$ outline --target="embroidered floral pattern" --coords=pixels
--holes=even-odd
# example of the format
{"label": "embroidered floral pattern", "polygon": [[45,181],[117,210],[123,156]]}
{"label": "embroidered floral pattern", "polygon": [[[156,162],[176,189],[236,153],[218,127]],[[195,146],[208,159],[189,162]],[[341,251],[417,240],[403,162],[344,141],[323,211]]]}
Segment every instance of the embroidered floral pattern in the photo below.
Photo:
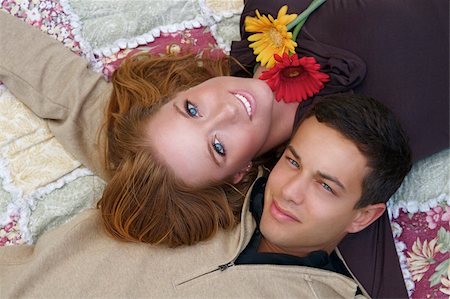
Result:
{"label": "embroidered floral pattern", "polygon": [[429,242],[426,240],[422,243],[418,237],[417,240],[413,245],[412,252],[408,252],[409,257],[407,259],[414,281],[420,281],[423,277],[424,273],[428,271],[430,265],[435,263],[434,257],[437,251],[439,251],[441,247],[441,244],[437,244],[437,239],[434,239]]}
{"label": "embroidered floral pattern", "polygon": [[[392,220],[394,227],[398,226],[402,227],[402,231],[394,237],[398,245],[402,244],[400,252],[404,253],[406,257],[404,263],[406,267],[404,275],[411,292],[411,298],[449,298],[450,292],[450,280],[449,276],[450,258],[450,227],[447,217],[449,209],[448,204],[444,201],[432,209],[427,212],[418,212],[413,214],[409,214],[401,210],[398,217]],[[411,287],[408,283],[408,276],[414,284]]]}
{"label": "embroidered floral pattern", "polygon": [[447,274],[446,276],[442,276],[441,283],[442,283],[442,287],[439,290],[443,293],[450,296],[450,262],[447,270]]}
{"label": "embroidered floral pattern", "polygon": [[8,221],[4,225],[0,225],[0,246],[15,245],[19,245],[24,243],[24,239],[23,241],[20,231],[20,229],[18,223],[20,217],[17,213],[12,213],[9,217]]}
{"label": "embroidered floral pattern", "polygon": [[441,207],[443,206],[438,206],[425,213],[427,214],[426,219],[427,223],[428,221],[428,226],[430,229],[434,229],[440,225],[450,225],[450,208],[449,206]]}
{"label": "embroidered floral pattern", "polygon": [[74,40],[74,36],[72,33],[72,29],[69,16],[65,13],[59,1],[55,0],[0,0],[0,9],[1,9],[23,20],[29,24],[40,29],[59,41],[76,53],[81,54],[80,44]]}

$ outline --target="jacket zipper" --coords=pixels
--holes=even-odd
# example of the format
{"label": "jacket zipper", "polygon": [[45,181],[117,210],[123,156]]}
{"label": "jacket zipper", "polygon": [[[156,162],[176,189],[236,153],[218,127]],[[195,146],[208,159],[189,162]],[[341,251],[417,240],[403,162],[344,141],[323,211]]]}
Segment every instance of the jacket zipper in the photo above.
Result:
{"label": "jacket zipper", "polygon": [[235,266],[234,261],[232,261],[226,264],[220,265],[219,264],[218,268],[220,271],[224,271],[229,268],[234,266],[234,264]]}
{"label": "jacket zipper", "polygon": [[234,261],[232,261],[225,264],[221,265],[220,265],[215,269],[202,274],[198,275],[194,277],[184,281],[177,284],[179,286],[194,280],[199,278],[217,271],[224,271],[229,268],[235,266]]}

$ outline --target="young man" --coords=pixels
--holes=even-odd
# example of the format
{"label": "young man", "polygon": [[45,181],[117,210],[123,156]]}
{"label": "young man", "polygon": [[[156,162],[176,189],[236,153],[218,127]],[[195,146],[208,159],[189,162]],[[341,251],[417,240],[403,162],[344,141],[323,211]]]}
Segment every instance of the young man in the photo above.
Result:
{"label": "young man", "polygon": [[331,270],[345,275],[349,275],[345,267],[337,256],[335,250],[339,243],[347,234],[361,231],[380,217],[386,209],[386,202],[398,188],[411,167],[411,155],[407,140],[394,117],[382,104],[370,98],[353,95],[335,95],[319,99],[301,120],[298,128],[282,156],[270,174],[267,183],[262,179],[254,185],[252,196],[251,210],[259,226],[250,243],[238,259],[236,263],[250,263],[304,265]]}
{"label": "young man", "polygon": [[[449,148],[449,126],[444,124],[449,124],[449,66],[448,62],[449,44],[449,1],[434,0],[421,1],[399,0],[394,1],[388,0],[328,0],[311,14],[297,37],[296,53],[300,56],[314,56],[319,63],[322,71],[330,75],[330,80],[320,92],[319,95],[347,92],[370,95],[391,109],[401,123],[409,138],[414,162]],[[408,297],[393,237],[388,213],[384,213],[381,217],[366,229],[358,233],[347,235],[339,246],[340,252],[353,272],[371,295],[378,298],[404,298]],[[255,16],[256,9],[262,14],[276,16],[281,6],[288,5],[288,13],[300,14],[311,4],[312,0],[296,0],[274,1],[246,0],[240,22],[241,40],[232,43],[231,54],[251,72],[257,62],[247,39],[251,33],[244,31],[244,19],[248,16]],[[301,106],[296,114],[301,116],[302,110]]]}
{"label": "young man", "polygon": [[97,210],[85,211],[74,220],[42,236],[34,246],[25,246],[0,248],[0,273],[4,273],[0,282],[0,294],[4,297],[131,297],[198,297],[219,298],[244,297],[349,298],[367,294],[362,286],[357,285],[334,249],[346,234],[362,230],[382,214],[387,200],[400,184],[410,167],[410,152],[406,138],[392,115],[384,106],[369,98],[350,95],[338,95],[317,100],[302,122],[285,152],[269,177],[265,187],[265,177],[257,180],[251,193],[244,202],[242,221],[239,227],[227,232],[221,231],[212,240],[192,246],[170,249],[163,247],[118,242],[106,235],[102,228]]}

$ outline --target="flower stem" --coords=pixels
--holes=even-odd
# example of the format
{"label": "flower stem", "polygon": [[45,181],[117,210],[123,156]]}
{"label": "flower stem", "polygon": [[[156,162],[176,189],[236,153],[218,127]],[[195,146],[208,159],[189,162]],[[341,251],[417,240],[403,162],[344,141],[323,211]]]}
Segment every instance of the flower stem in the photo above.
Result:
{"label": "flower stem", "polygon": [[[302,26],[310,14],[326,1],[327,0],[313,0],[309,6],[299,15],[293,21],[287,25],[287,29],[288,31],[295,27],[297,25],[301,23],[302,23]],[[300,31],[300,29],[297,30]]]}
{"label": "flower stem", "polygon": [[301,22],[296,25],[293,31],[292,40],[295,41],[297,40],[297,37],[302,27],[303,26],[307,19],[306,18],[301,21]]}

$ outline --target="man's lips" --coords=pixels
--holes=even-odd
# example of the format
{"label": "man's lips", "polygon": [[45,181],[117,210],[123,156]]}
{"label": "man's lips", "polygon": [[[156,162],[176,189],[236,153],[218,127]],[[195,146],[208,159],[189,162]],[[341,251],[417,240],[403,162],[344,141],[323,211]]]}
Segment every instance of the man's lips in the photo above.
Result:
{"label": "man's lips", "polygon": [[277,201],[272,201],[270,208],[270,212],[272,216],[278,220],[283,221],[291,221],[300,222],[300,220],[294,215],[288,211],[280,207],[276,202]]}

